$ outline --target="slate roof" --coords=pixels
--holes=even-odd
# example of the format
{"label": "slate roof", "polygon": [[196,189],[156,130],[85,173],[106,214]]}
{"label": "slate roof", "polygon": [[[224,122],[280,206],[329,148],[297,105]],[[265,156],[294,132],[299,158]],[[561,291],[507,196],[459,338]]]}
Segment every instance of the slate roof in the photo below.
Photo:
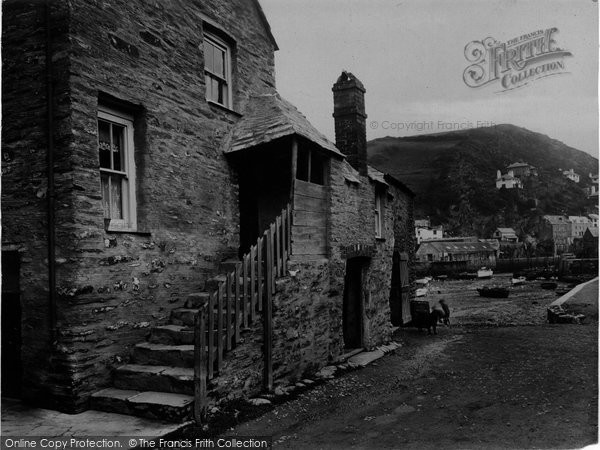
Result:
{"label": "slate roof", "polygon": [[544,215],[543,218],[545,220],[551,224],[557,225],[558,224],[564,224],[569,223],[568,219],[566,217],[558,215]]}
{"label": "slate roof", "polygon": [[522,162],[515,162],[517,163],[513,163],[508,166],[507,165],[507,169],[525,167],[532,167],[534,166],[530,166],[528,163]]}
{"label": "slate roof", "polygon": [[341,166],[341,172],[346,181],[352,183],[359,184],[361,183],[359,179],[358,180],[359,175],[358,171],[355,170],[347,161],[343,161],[342,165]]}
{"label": "slate roof", "polygon": [[508,234],[516,234],[515,230],[511,228],[504,228],[500,227],[496,229],[501,233]]}
{"label": "slate roof", "polygon": [[386,186],[390,186],[388,184],[384,179],[385,175],[384,173],[368,165],[367,169],[367,173],[369,178],[373,181],[382,184]]}
{"label": "slate roof", "polygon": [[444,254],[442,253],[458,254],[488,252],[494,252],[496,249],[492,243],[488,242],[454,242],[432,241],[424,241],[423,240],[416,254]]}
{"label": "slate roof", "polygon": [[328,152],[340,157],[344,157],[342,153],[323,135],[311,125],[309,121],[290,103],[276,93],[251,96],[242,118],[232,129],[229,145],[224,151],[230,153],[258,146],[286,136],[297,135],[309,140]]}
{"label": "slate roof", "polygon": [[582,216],[568,216],[568,218],[571,222],[576,223],[590,223],[591,221],[588,217]]}

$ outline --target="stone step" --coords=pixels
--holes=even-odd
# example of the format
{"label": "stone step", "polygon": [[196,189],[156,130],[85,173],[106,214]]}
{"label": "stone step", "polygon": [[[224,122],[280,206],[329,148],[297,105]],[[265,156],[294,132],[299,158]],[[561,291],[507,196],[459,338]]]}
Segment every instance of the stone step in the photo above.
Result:
{"label": "stone step", "polygon": [[170,320],[171,324],[177,325],[181,325],[194,326],[194,317],[198,310],[197,309],[183,308],[178,308],[171,311]]}
{"label": "stone step", "polygon": [[183,325],[175,325],[171,324],[167,325],[159,326],[152,328],[149,339],[149,342],[157,344],[174,345],[192,345],[194,340],[194,333],[193,328]]}
{"label": "stone step", "polygon": [[236,259],[228,259],[223,261],[222,261],[219,266],[219,272],[225,273],[229,273],[234,271],[237,264],[242,262]]}
{"label": "stone step", "polygon": [[163,420],[174,422],[181,422],[192,418],[194,397],[183,394],[150,391],[124,390],[112,388],[108,388],[92,394],[91,399],[91,407],[97,410],[138,416],[152,419]]}
{"label": "stone step", "polygon": [[226,275],[222,274],[224,275],[219,275],[209,279],[205,282],[205,291],[211,293],[217,290],[220,284],[221,283],[226,281]]}
{"label": "stone step", "polygon": [[185,303],[184,308],[189,309],[197,309],[204,305],[208,303],[211,294],[206,292],[197,293],[189,294],[187,298]]}
{"label": "stone step", "polygon": [[190,368],[164,366],[144,365],[128,364],[118,367],[115,372],[113,384],[116,388],[124,390],[147,391],[155,391],[193,395],[193,384],[194,370]]}
{"label": "stone step", "polygon": [[[193,327],[195,314],[197,313],[198,309],[182,308],[178,308],[171,311],[170,319],[170,323],[174,325],[182,326]],[[218,319],[217,316],[217,310],[216,305],[212,312],[215,314],[215,325]],[[225,306],[223,309],[223,319],[225,322],[227,315],[227,311]],[[231,309],[231,313],[232,317],[235,317],[235,311],[233,303]],[[240,311],[240,315],[243,313]]]}
{"label": "stone step", "polygon": [[194,359],[194,345],[172,345],[158,344],[147,342],[136,344],[133,350],[133,363],[141,365],[156,365],[180,367],[193,367]]}

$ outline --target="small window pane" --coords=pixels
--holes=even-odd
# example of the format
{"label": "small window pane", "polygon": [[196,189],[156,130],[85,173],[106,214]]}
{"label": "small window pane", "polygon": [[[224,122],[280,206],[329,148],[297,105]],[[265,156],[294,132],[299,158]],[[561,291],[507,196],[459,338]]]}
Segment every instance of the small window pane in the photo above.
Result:
{"label": "small window pane", "polygon": [[308,181],[308,152],[303,148],[299,148],[297,156],[297,171],[296,178],[303,181]]}
{"label": "small window pane", "polygon": [[100,167],[111,169],[110,135],[110,123],[103,121],[98,121],[99,147]]}
{"label": "small window pane", "polygon": [[204,44],[205,69],[210,71],[213,72],[214,70],[214,62],[213,49],[213,45],[210,43],[205,39]]}
{"label": "small window pane", "polygon": [[109,176],[105,174],[101,174],[101,181],[102,199],[102,203],[104,214],[103,218],[110,218],[110,209],[109,200],[110,196],[109,195]]}
{"label": "small window pane", "polygon": [[219,84],[218,80],[213,78],[211,81],[212,87],[211,86],[212,91],[212,95],[213,99],[219,103],[223,104],[222,96],[220,95],[220,91]]}
{"label": "small window pane", "polygon": [[123,126],[116,125],[112,124],[113,132],[113,144],[112,148],[113,162],[113,169],[118,171],[122,170],[123,164],[122,165],[124,143],[125,129]]}
{"label": "small window pane", "polygon": [[313,152],[311,160],[311,178],[310,182],[315,184],[324,185],[324,161],[322,157],[318,154]]}
{"label": "small window pane", "polygon": [[122,188],[121,177],[117,176],[110,176],[111,203],[110,206],[110,217],[113,219],[123,219],[122,210]]}
{"label": "small window pane", "polygon": [[214,100],[213,98],[211,84],[211,77],[207,74],[205,74],[206,95],[206,98],[209,100]]}
{"label": "small window pane", "polygon": [[221,104],[227,105],[229,104],[228,91],[227,85],[225,83],[221,82],[220,83],[220,91],[221,95],[220,96],[222,100]]}
{"label": "small window pane", "polygon": [[216,47],[214,47],[214,73],[217,75],[222,76],[220,77],[225,78],[224,74],[225,60],[225,52],[220,49]]}

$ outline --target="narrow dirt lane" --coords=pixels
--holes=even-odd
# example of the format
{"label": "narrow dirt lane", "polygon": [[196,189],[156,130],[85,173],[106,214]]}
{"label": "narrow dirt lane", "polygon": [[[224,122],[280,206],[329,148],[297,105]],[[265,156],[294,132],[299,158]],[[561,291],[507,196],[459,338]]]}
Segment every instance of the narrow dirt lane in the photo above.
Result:
{"label": "narrow dirt lane", "polygon": [[231,430],[227,435],[274,435],[275,448],[579,448],[597,441],[597,324],[589,325],[548,325],[495,328],[442,328],[438,336],[427,336],[412,330],[402,330],[396,337],[404,346],[374,365],[345,375],[305,393],[295,400],[280,406],[262,417]]}

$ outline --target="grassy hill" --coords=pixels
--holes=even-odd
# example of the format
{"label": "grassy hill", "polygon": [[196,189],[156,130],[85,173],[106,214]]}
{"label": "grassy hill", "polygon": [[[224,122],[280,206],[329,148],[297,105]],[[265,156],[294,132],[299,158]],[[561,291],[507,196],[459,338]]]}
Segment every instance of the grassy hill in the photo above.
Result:
{"label": "grassy hill", "polygon": [[[400,179],[416,192],[415,217],[429,216],[434,224],[441,224],[453,235],[475,234],[487,238],[499,225],[513,227],[521,234],[530,233],[541,214],[565,214],[576,215],[595,211],[583,192],[583,188],[590,185],[588,173],[598,173],[598,160],[590,155],[549,137],[512,125],[497,126],[401,138],[387,137],[368,142],[368,157],[371,165]],[[517,161],[524,161],[538,168],[539,176],[526,179],[524,190],[495,189],[496,170],[506,172],[505,167]],[[559,169],[572,169],[581,176],[581,182],[577,184],[563,177]]]}

